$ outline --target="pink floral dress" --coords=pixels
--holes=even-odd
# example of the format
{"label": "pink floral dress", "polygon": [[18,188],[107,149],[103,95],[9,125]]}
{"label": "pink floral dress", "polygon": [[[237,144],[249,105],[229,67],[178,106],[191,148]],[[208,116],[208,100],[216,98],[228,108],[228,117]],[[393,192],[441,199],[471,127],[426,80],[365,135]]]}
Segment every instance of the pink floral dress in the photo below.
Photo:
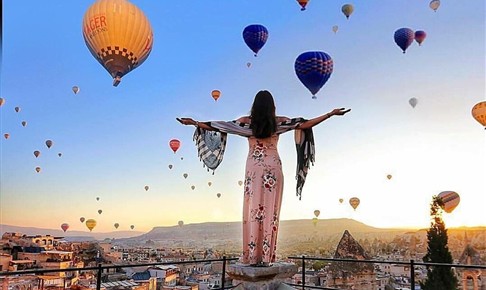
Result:
{"label": "pink floral dress", "polygon": [[276,134],[268,138],[260,139],[253,137],[248,137],[249,145],[249,151],[246,164],[244,187],[243,222],[243,254],[240,262],[246,264],[252,264],[271,263],[275,261],[275,253],[277,240],[278,224],[283,192],[283,175],[281,161],[277,150],[278,140],[278,136]]}

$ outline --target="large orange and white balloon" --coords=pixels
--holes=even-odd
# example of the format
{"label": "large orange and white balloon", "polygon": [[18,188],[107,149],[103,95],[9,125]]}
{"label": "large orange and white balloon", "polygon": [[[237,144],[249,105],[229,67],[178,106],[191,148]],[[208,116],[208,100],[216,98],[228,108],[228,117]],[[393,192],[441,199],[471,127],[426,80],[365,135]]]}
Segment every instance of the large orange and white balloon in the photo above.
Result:
{"label": "large orange and white balloon", "polygon": [[91,53],[98,61],[110,74],[113,78],[113,85],[117,86],[120,82],[123,76],[139,66],[146,60],[152,50],[153,40],[153,33],[149,21],[142,11],[135,5],[126,0],[97,0],[94,4],[89,7],[84,16],[83,21],[83,36],[86,44]]}
{"label": "large orange and white balloon", "polygon": [[460,197],[457,192],[451,191],[444,191],[440,193],[439,192],[438,198],[440,198],[443,203],[442,208],[445,212],[450,213],[457,207],[460,202]]}
{"label": "large orange and white balloon", "polygon": [[476,121],[486,128],[486,101],[482,101],[473,106],[472,111],[472,115]]}

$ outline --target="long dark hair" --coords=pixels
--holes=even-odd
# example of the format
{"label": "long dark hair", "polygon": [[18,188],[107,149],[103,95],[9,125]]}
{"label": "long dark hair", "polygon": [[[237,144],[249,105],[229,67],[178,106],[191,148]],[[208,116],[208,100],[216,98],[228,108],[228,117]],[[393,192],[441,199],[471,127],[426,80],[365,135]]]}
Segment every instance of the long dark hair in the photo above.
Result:
{"label": "long dark hair", "polygon": [[250,129],[251,127],[253,135],[257,138],[265,138],[269,137],[276,132],[276,121],[275,106],[273,97],[269,91],[263,90],[257,93],[254,100],[251,110],[251,124]]}

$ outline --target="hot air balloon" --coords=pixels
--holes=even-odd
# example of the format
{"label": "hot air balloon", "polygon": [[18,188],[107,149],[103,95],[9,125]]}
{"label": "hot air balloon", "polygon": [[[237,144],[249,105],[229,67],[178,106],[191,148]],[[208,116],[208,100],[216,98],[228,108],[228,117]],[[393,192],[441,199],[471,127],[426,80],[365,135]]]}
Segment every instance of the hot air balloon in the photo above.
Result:
{"label": "hot air balloon", "polygon": [[177,139],[171,139],[169,142],[169,143],[170,148],[174,151],[174,155],[180,147],[181,142]]}
{"label": "hot air balloon", "polygon": [[179,158],[182,160],[183,160],[183,157]]}
{"label": "hot air balloon", "polygon": [[354,210],[357,210],[355,209],[359,206],[360,202],[360,199],[356,197],[352,197],[351,199],[350,197],[349,203]]}
{"label": "hot air balloon", "polygon": [[117,86],[120,82],[123,76],[139,66],[146,60],[152,50],[153,40],[153,34],[151,26],[148,20],[144,14],[138,7],[126,0],[98,0],[88,8],[83,19],[83,36],[86,44],[89,50],[94,57],[110,74],[113,78],[113,85]]}
{"label": "hot air balloon", "polygon": [[179,227],[182,227],[184,224],[185,223],[181,220],[179,221],[178,222]]}
{"label": "hot air balloon", "polygon": [[238,185],[240,185],[240,187],[243,183],[244,182],[240,180],[239,182],[238,180]]}
{"label": "hot air balloon", "polygon": [[212,184],[213,183],[209,181],[208,184],[208,186],[211,186]]}
{"label": "hot air balloon", "polygon": [[263,47],[266,42],[268,38],[268,30],[263,25],[257,24],[252,24],[244,28],[243,33],[243,38],[248,47],[254,52],[254,56],[256,57],[259,50]]}
{"label": "hot air balloon", "polygon": [[78,86],[74,86],[73,85],[72,90],[74,93],[75,94],[77,94],[79,91],[80,90]]}
{"label": "hot air balloon", "polygon": [[246,64],[249,69],[251,67],[251,63],[250,62],[246,62],[248,63]]}
{"label": "hot air balloon", "polygon": [[21,108],[20,107],[16,107],[14,108],[15,112],[18,112],[16,113],[20,112]]}
{"label": "hot air balloon", "polygon": [[69,227],[69,224],[65,223],[61,224],[61,228],[65,233]]}
{"label": "hot air balloon", "polygon": [[58,156],[61,157],[62,155],[62,153],[58,153]]}
{"label": "hot air balloon", "polygon": [[26,121],[22,121],[21,123],[24,128],[27,124],[27,122]]}
{"label": "hot air balloon", "polygon": [[33,153],[36,158],[39,157],[40,153],[41,152],[37,150],[33,152]]}
{"label": "hot air balloon", "polygon": [[309,51],[303,53],[299,55],[295,62],[295,71],[299,79],[304,85],[312,94],[312,98],[316,99],[315,95],[329,79],[333,70],[333,61],[329,55],[324,52],[320,51]]}
{"label": "hot air balloon", "polygon": [[82,224],[85,220],[85,218],[84,217],[80,217],[80,221]]}
{"label": "hot air balloon", "polygon": [[169,169],[172,169],[173,167],[172,163],[171,165],[170,163],[168,166]]}
{"label": "hot air balloon", "polygon": [[185,179],[189,176],[188,175],[187,173],[184,173],[183,176]]}
{"label": "hot air balloon", "polygon": [[393,175],[389,174],[386,176],[389,181],[392,177],[392,176]]}
{"label": "hot air balloon", "polygon": [[100,198],[98,197],[96,197],[96,199],[98,202]]}
{"label": "hot air balloon", "polygon": [[4,105],[6,101],[4,98],[0,98],[0,107]]}
{"label": "hot air balloon", "polygon": [[486,128],[486,101],[482,101],[473,106],[472,110],[471,112],[474,119]]}
{"label": "hot air balloon", "polygon": [[320,210],[314,210],[314,214],[316,218],[318,218],[320,214]]}
{"label": "hot air balloon", "polygon": [[114,225],[115,229],[118,229],[119,225],[119,223],[115,223]]}
{"label": "hot air balloon", "polygon": [[436,12],[440,5],[440,1],[438,0],[433,0],[429,3],[429,7]]}
{"label": "hot air balloon", "polygon": [[129,227],[133,230],[135,226],[133,225],[132,225]]}
{"label": "hot air balloon", "polygon": [[213,90],[211,93],[212,96],[215,101],[217,101],[221,94],[222,93],[218,90]]}
{"label": "hot air balloon", "polygon": [[193,186],[192,184],[191,189],[194,190],[195,188],[194,184]]}
{"label": "hot air balloon", "polygon": [[35,170],[38,174],[41,170],[41,168],[40,167],[36,167]]}
{"label": "hot air balloon", "polygon": [[301,7],[301,11],[303,11],[307,9],[305,8],[309,1],[310,0],[297,0],[297,1]]}
{"label": "hot air balloon", "polygon": [[221,197],[221,193],[217,193],[217,197],[220,198]]}
{"label": "hot air balloon", "polygon": [[413,30],[409,28],[401,28],[397,30],[396,30],[394,34],[394,39],[396,44],[402,49],[402,50],[404,54],[406,50],[411,44],[415,38],[415,34]]}
{"label": "hot air balloon", "polygon": [[92,231],[92,230],[96,225],[97,224],[96,220],[92,219],[88,219],[86,222],[86,225],[89,230]]}
{"label": "hot air balloon", "polygon": [[342,198],[340,198],[339,201],[341,203],[343,203],[344,199]]}
{"label": "hot air balloon", "polygon": [[46,142],[45,143],[48,148],[52,148],[51,147],[53,144],[54,143],[50,140],[46,140]]}
{"label": "hot air balloon", "polygon": [[451,191],[444,191],[440,193],[439,192],[438,198],[440,198],[442,202],[443,203],[442,208],[445,212],[450,213],[457,207],[460,202],[460,197],[457,192]]}
{"label": "hot air balloon", "polygon": [[144,188],[147,192],[149,190],[149,186],[146,185]]}
{"label": "hot air balloon", "polygon": [[11,136],[10,135],[9,133],[5,133],[4,136],[5,139],[7,139]]}
{"label": "hot air balloon", "polygon": [[102,212],[101,208],[100,210],[99,208],[98,213],[101,214]]}
{"label": "hot air balloon", "polygon": [[354,6],[351,4],[345,4],[344,6],[343,4],[341,11],[342,9],[342,12],[346,17],[348,20],[351,14],[352,14],[354,10]]}
{"label": "hot air balloon", "polygon": [[416,32],[415,30],[414,37],[415,41],[419,44],[420,47],[421,45],[421,43],[425,40],[426,36],[426,32],[425,32],[421,30],[417,30]]}
{"label": "hot air balloon", "polygon": [[335,33],[337,33],[338,29],[338,27],[339,26],[335,25],[332,27],[332,31]]}
{"label": "hot air balloon", "polygon": [[411,97],[413,98],[409,99],[409,103],[414,109],[416,105],[417,105],[418,101],[415,97]]}

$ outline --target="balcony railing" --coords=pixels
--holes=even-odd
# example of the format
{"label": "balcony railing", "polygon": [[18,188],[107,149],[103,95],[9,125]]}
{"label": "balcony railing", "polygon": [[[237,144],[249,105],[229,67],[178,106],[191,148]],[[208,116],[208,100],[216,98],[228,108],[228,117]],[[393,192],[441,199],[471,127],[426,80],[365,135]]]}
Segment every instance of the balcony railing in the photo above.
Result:
{"label": "balcony railing", "polygon": [[[0,278],[7,279],[11,276],[16,276],[30,274],[36,274],[41,275],[47,273],[86,271],[96,271],[97,276],[96,281],[96,289],[100,290],[103,270],[117,269],[129,267],[159,266],[164,265],[172,265],[191,264],[217,262],[222,262],[221,285],[219,289],[231,289],[237,286],[225,286],[226,267],[227,263],[238,260],[238,258],[226,258],[225,256],[221,259],[195,260],[167,262],[146,263],[134,264],[112,265],[104,265],[100,264],[94,267],[54,269],[37,269],[17,271],[6,271],[0,272]],[[340,290],[337,288],[333,288],[309,285],[306,285],[305,268],[306,270],[306,262],[311,261],[341,262],[352,263],[390,264],[409,266],[410,272],[410,283],[411,289],[415,289],[415,266],[459,268],[470,269],[477,269],[486,270],[486,265],[442,264],[444,263],[433,263],[415,262],[413,259],[407,262],[403,261],[364,260],[341,259],[329,258],[324,258],[301,256],[302,257],[291,256],[287,259],[299,261],[302,265],[302,271],[301,284],[285,283],[288,285],[298,289],[311,289]]]}

